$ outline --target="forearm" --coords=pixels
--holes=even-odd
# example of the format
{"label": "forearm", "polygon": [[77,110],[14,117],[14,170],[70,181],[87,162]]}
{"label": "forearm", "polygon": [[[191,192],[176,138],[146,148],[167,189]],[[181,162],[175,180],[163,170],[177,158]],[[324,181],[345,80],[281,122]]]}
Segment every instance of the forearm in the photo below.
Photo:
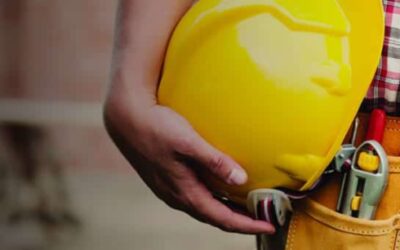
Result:
{"label": "forearm", "polygon": [[[156,92],[166,48],[171,34],[178,21],[192,4],[193,0],[121,0],[119,8],[112,71],[112,80],[110,92],[110,97],[114,96],[118,96],[119,100],[129,102],[130,109],[134,112],[139,107],[154,105],[156,102]],[[120,99],[125,97],[125,101]]]}
{"label": "forearm", "polygon": [[271,225],[265,222],[256,221],[249,217],[231,210],[215,199],[205,185],[198,177],[198,171],[212,174],[226,183],[232,185],[240,185],[246,182],[247,176],[243,169],[232,159],[207,143],[190,125],[185,119],[171,109],[157,104],[156,93],[165,51],[171,34],[178,21],[191,5],[194,0],[121,0],[115,51],[114,56],[111,88],[104,109],[106,127],[119,149],[154,193],[171,207],[182,210],[201,221],[205,221],[224,230],[247,233],[270,233],[274,230]]}

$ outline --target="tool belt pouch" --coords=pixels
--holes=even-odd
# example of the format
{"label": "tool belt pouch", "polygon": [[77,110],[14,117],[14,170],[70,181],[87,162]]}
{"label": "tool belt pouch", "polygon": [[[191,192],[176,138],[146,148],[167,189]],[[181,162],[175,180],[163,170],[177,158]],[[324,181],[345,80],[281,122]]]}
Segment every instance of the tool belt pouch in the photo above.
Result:
{"label": "tool belt pouch", "polygon": [[350,249],[355,250],[360,249],[364,250],[373,249],[400,249],[400,201],[399,197],[400,191],[400,157],[389,157],[390,172],[387,189],[378,207],[375,220],[360,219],[341,214],[335,211],[339,188],[340,179],[339,176],[334,177],[330,182],[315,194],[309,198],[298,201],[294,204],[294,211],[289,226],[286,239],[286,250],[294,250],[325,249],[336,250]]}

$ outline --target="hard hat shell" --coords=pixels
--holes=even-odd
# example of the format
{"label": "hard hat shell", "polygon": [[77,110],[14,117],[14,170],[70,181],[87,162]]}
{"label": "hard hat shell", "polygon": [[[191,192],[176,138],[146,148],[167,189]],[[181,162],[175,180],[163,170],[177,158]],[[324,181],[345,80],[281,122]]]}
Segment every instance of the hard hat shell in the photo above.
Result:
{"label": "hard hat shell", "polygon": [[286,187],[295,190],[306,190],[319,178],[338,150],[367,90],[377,66],[382,46],[384,27],[382,5],[380,0],[229,0],[200,0],[186,14],[175,29],[168,48],[158,95],[159,102],[172,108],[185,117],[208,142],[232,157],[247,171],[249,179],[245,185],[237,187],[228,186],[210,177],[210,184],[216,191],[237,201],[243,201],[249,191],[260,188]]}

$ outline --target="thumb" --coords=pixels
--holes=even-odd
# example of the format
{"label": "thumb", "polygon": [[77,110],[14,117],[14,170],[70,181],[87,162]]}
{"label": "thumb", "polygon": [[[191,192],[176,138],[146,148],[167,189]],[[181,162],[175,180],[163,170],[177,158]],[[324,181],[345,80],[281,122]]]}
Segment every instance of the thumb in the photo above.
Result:
{"label": "thumb", "polygon": [[202,138],[198,134],[194,132],[189,142],[185,144],[184,148],[179,152],[188,157],[199,162],[202,166],[206,168],[218,178],[228,184],[233,185],[241,185],[247,182],[247,175],[243,168],[230,157],[226,155],[212,146]]}

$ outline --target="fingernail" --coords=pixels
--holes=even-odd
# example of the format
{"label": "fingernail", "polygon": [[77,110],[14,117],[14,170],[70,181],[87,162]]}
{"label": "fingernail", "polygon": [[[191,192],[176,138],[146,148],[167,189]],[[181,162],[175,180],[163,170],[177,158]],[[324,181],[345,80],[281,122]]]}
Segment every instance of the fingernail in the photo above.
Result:
{"label": "fingernail", "polygon": [[247,174],[241,169],[233,169],[229,177],[228,178],[228,183],[237,185],[241,185],[246,183],[247,179]]}
{"label": "fingernail", "polygon": [[276,229],[273,227],[266,233],[269,234],[275,234],[276,233]]}
{"label": "fingernail", "polygon": [[263,221],[264,224],[265,222],[265,228],[264,233],[270,235],[277,233],[276,232],[276,231],[275,227],[271,224]]}

